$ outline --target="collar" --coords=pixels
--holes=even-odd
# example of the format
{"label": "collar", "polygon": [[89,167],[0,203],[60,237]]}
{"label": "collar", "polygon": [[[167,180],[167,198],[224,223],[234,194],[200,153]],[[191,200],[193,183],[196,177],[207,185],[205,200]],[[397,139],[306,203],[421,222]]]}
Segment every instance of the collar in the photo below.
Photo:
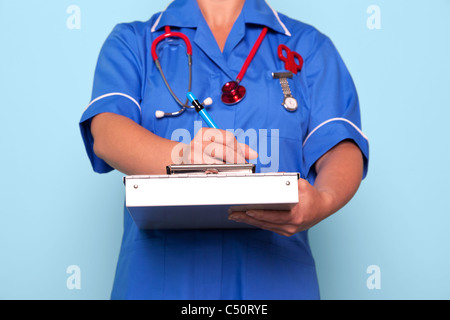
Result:
{"label": "collar", "polygon": [[[179,27],[196,28],[203,17],[196,0],[173,0],[168,6],[159,16],[152,27],[151,31],[154,32],[166,26]],[[246,0],[241,13],[245,23],[261,25],[266,26],[276,32],[283,34],[287,36],[291,36],[291,34],[280,18],[277,12],[264,0]]]}

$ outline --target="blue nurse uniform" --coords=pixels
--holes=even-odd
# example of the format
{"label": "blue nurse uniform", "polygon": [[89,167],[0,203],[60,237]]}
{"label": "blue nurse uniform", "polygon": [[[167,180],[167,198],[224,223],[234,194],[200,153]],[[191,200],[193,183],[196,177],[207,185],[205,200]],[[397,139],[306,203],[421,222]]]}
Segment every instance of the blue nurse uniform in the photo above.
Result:
{"label": "blue nurse uniform", "polygon": [[[195,111],[188,110],[178,117],[155,118],[155,110],[173,112],[180,109],[167,89],[152,59],[150,50],[153,40],[164,32],[165,26],[188,35],[193,47],[193,75],[192,90],[200,100],[211,96],[214,102],[208,111],[222,129],[256,130],[259,145],[253,146],[258,152],[264,140],[267,157],[260,156],[256,163],[257,172],[274,171],[297,172],[314,184],[315,175],[313,165],[317,159],[342,140],[351,139],[358,145],[364,156],[365,163],[364,176],[367,172],[368,142],[360,128],[360,114],[357,94],[351,77],[332,42],[325,36],[312,27],[276,12],[263,0],[247,0],[221,52],[195,0],[175,0],[162,12],[155,15],[147,22],[136,22],[117,25],[104,43],[98,59],[91,102],[82,115],[80,126],[87,152],[95,172],[105,173],[114,169],[93,153],[93,140],[90,130],[90,120],[99,113],[112,112],[128,117],[157,135],[171,140],[174,131],[181,128],[188,130],[193,138],[195,126],[201,119]],[[139,230],[124,209],[124,232],[111,299],[319,299],[319,291],[314,262],[308,241],[307,230],[290,237],[284,237],[265,230]],[[177,39],[170,39],[158,44],[158,56],[166,76],[175,93],[184,101],[188,83],[188,69],[185,44]],[[284,63],[278,58],[277,49],[281,43],[302,55],[304,62],[303,70],[288,80],[292,94],[298,100],[299,108],[294,112],[289,112],[281,104],[284,97],[279,80],[271,78],[273,72],[286,71]],[[233,106],[224,105],[220,100],[222,84],[235,79],[264,25],[269,31],[241,83],[247,88],[247,95],[243,101]]]}

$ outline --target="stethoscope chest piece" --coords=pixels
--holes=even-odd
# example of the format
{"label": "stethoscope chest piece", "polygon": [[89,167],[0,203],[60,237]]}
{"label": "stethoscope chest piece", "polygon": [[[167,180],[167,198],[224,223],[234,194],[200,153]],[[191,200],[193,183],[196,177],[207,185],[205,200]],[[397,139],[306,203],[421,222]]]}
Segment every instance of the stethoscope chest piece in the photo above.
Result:
{"label": "stethoscope chest piece", "polygon": [[245,87],[239,84],[238,81],[230,81],[225,84],[222,88],[222,95],[221,99],[224,104],[228,105],[232,105],[238,103],[243,100],[246,94],[246,90]]}

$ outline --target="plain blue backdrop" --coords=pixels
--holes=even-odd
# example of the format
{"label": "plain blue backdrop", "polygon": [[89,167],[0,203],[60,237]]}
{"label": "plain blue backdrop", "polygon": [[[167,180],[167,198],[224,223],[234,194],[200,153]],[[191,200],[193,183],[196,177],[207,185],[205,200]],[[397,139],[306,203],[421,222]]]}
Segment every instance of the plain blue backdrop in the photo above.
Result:
{"label": "plain blue backdrop", "polygon": [[[316,259],[322,298],[327,299],[450,299],[450,211],[448,206],[450,173],[449,165],[450,73],[450,0],[374,1],[359,0],[269,1],[273,8],[316,27],[333,40],[353,76],[360,96],[363,130],[370,140],[370,158],[369,174],[354,199],[341,211],[313,228],[310,233],[311,245]],[[93,74],[100,47],[116,23],[148,19],[152,14],[165,8],[169,2],[165,0],[95,0],[50,0],[42,1],[20,0],[0,0],[0,167],[2,171],[0,187],[0,299],[109,299],[122,232],[123,185],[119,172],[103,175],[93,174],[80,137],[78,121],[90,98]],[[74,265],[81,269],[81,289],[69,289],[67,267]],[[381,287],[373,289],[366,284],[372,275],[367,269],[377,265]],[[80,29],[70,29],[73,12],[67,9],[74,4],[80,11]],[[372,4],[379,9],[380,28],[370,28],[373,18]]]}

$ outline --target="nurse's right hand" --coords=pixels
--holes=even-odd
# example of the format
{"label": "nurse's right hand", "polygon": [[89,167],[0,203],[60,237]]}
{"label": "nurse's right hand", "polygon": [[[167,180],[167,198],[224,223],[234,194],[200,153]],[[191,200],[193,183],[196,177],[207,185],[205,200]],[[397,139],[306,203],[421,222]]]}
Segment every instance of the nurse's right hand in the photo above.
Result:
{"label": "nurse's right hand", "polygon": [[230,132],[218,129],[206,128],[201,128],[189,144],[179,143],[173,148],[171,157],[173,164],[212,164],[231,163],[235,164],[240,163],[245,163],[249,160],[256,159],[258,156],[257,152],[252,149],[246,144],[238,143],[234,135]]}

